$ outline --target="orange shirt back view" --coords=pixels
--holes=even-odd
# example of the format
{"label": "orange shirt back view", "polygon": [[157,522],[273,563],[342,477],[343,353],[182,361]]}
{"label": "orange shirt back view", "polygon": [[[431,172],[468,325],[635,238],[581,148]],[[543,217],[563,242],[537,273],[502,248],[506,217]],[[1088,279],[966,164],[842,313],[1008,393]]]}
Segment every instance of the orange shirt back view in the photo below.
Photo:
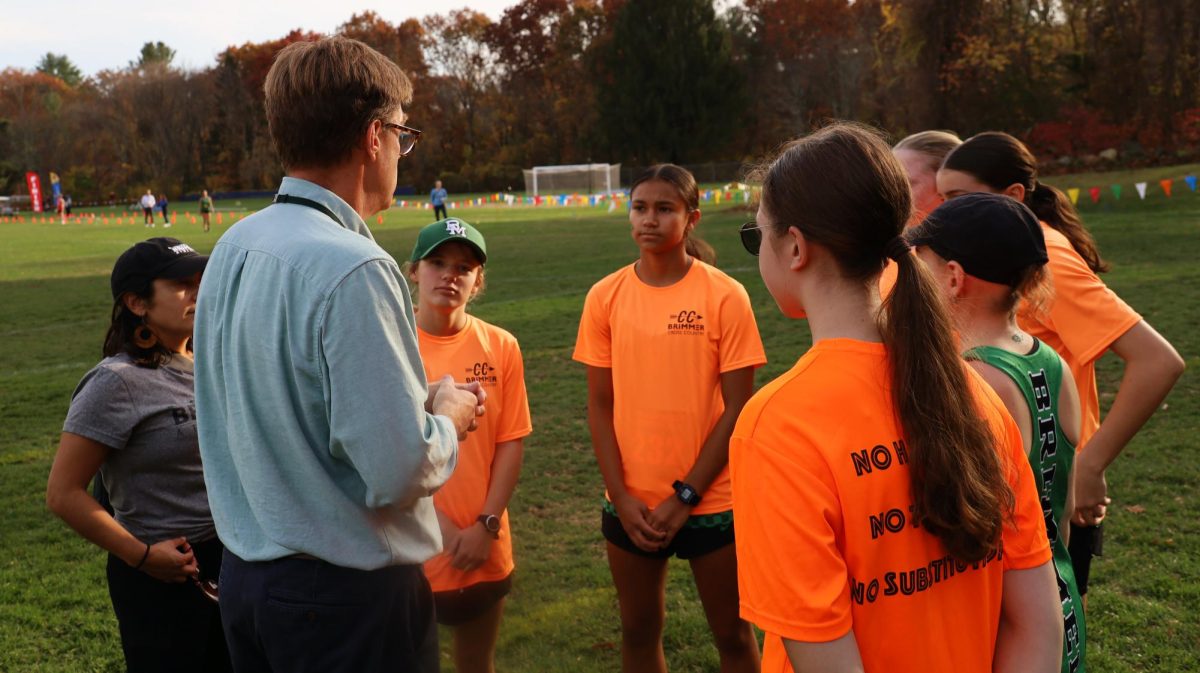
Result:
{"label": "orange shirt back view", "polygon": [[[451,478],[432,496],[436,509],[448,516],[459,529],[469,527],[483,510],[491,480],[491,471],[497,444],[529,436],[532,429],[524,379],[523,359],[516,339],[509,332],[467,314],[468,326],[452,336],[439,337],[417,329],[419,345],[428,380],[436,380],[448,374],[458,381],[466,382],[479,381],[486,392],[485,414],[477,419],[478,427],[460,442],[457,465]],[[509,518],[506,510],[500,514],[501,525],[498,539],[492,544],[490,557],[479,567],[469,572],[452,567],[449,555],[442,552],[425,563],[425,573],[433,591],[442,592],[460,589],[479,583],[503,580],[514,568]]]}
{"label": "orange shirt back view", "polygon": [[730,447],[741,615],[766,631],[763,673],[791,672],[781,638],[809,642],[831,642],[853,630],[866,671],[950,673],[990,671],[999,623],[1004,571],[1034,568],[1051,559],[1037,491],[1018,429],[992,390],[966,365],[970,396],[998,439],[1007,480],[1017,497],[1014,515],[1004,528],[1000,553],[978,564],[959,563],[949,556],[939,540],[912,521],[908,448],[894,411],[889,363],[884,344],[831,338],[816,343],[792,369],[760,390],[744,408],[733,434]]}
{"label": "orange shirt back view", "polygon": [[1048,266],[1053,292],[1049,305],[1036,315],[1024,310],[1018,313],[1018,324],[1022,329],[1041,340],[1061,355],[1068,365],[1079,392],[1082,421],[1077,447],[1081,449],[1100,425],[1099,405],[1094,364],[1116,340],[1141,321],[1142,317],[1105,285],[1103,281],[1093,272],[1064,235],[1043,222],[1042,227],[1049,261]]}
{"label": "orange shirt back view", "polygon": [[[631,264],[598,281],[587,295],[573,358],[587,365],[611,369],[614,393],[613,421],[628,492],[651,508],[674,494],[673,482],[684,477],[694,464],[705,441],[724,410],[719,374],[767,362],[748,297],[743,285],[716,268],[696,259],[682,279],[669,287],[653,287],[640,280]],[[690,514],[694,516],[729,511],[731,504],[728,468],[716,477]]]}

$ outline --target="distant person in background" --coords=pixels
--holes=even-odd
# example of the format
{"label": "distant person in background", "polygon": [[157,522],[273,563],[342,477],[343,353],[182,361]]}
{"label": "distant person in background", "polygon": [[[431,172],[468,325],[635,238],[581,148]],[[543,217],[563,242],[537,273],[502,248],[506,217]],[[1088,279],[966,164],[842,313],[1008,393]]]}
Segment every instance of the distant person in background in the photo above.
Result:
{"label": "distant person in background", "polygon": [[199,211],[201,215],[204,233],[210,231],[210,218],[214,208],[213,198],[209,196],[207,190],[203,190],[199,202]]}
{"label": "distant person in background", "polygon": [[65,225],[66,219],[66,199],[62,196],[58,196],[56,199],[56,210],[60,217],[60,224]]}
{"label": "distant person in background", "polygon": [[153,211],[155,207],[156,200],[149,188],[141,198],[140,203],[144,213],[144,226],[153,228],[155,225]]}
{"label": "distant person in background", "polygon": [[65,200],[65,213],[67,217],[71,216],[72,212],[72,201],[71,196],[67,195],[64,200]]}
{"label": "distant person in background", "polygon": [[158,206],[162,213],[164,220],[164,227],[170,227],[171,223],[169,218],[168,201],[166,194],[160,194],[158,198]]}
{"label": "distant person in background", "polygon": [[[117,259],[110,281],[114,303],[111,322],[103,346],[104,359],[84,376],[74,392],[48,482],[46,499],[49,509],[82,536],[108,552],[107,579],[128,672],[231,671],[215,596],[223,549],[210,512],[199,453],[193,387],[192,331],[197,292],[207,259],[174,238],[154,238],[134,245]],[[85,489],[97,470],[112,509],[109,513]]]}
{"label": "distant person in background", "polygon": [[435,186],[430,195],[431,204],[433,204],[435,221],[443,219],[447,217],[445,202],[448,196],[447,192],[443,187],[442,182],[439,180],[435,182]]}

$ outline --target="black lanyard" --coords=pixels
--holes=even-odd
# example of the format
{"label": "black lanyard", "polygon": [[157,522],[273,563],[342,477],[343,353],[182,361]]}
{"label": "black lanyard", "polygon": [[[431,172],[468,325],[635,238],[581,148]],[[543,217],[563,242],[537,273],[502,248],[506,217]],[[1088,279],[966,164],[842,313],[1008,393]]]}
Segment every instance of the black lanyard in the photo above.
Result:
{"label": "black lanyard", "polygon": [[344,225],[334,212],[324,205],[318,202],[305,198],[286,194],[278,193],[273,200],[273,204],[293,204],[311,208],[322,212],[344,228]]}

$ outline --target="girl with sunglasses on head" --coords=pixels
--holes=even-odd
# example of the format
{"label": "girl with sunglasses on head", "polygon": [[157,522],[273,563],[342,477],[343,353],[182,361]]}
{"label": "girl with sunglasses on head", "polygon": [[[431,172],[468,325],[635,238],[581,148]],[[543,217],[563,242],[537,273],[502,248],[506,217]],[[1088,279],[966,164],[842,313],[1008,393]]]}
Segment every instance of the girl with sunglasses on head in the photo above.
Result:
{"label": "girl with sunglasses on head", "polygon": [[[971,137],[947,156],[937,176],[938,189],[947,200],[972,192],[1003,194],[1027,205],[1040,220],[1049,259],[1047,267],[1053,288],[1051,299],[1042,308],[1026,307],[1018,311],[1018,323],[1022,329],[1054,349],[1067,363],[1081,398],[1081,417],[1074,471],[1075,503],[1069,543],[1080,594],[1086,599],[1092,556],[1101,553],[1102,523],[1109,504],[1105,471],[1158,407],[1184,370],[1184,363],[1174,348],[1102,281],[1098,275],[1109,268],[1066,195],[1038,180],[1036,159],[1022,143],[1006,133],[988,132]],[[1125,372],[1110,410],[1101,423],[1095,373],[1095,362],[1109,349],[1125,362]]]}
{"label": "girl with sunglasses on head", "polygon": [[923,223],[906,231],[906,236],[948,300],[965,358],[995,391],[1017,423],[1041,498],[1042,512],[1052,550],[1062,614],[1063,647],[1061,673],[1086,673],[1085,648],[1086,634],[1083,609],[1067,546],[1066,528],[1073,511],[1071,476],[1081,414],[1078,393],[1065,362],[1053,349],[1021,329],[1016,322],[1017,303],[1036,307],[1046,298],[1048,277],[1045,268],[1048,259],[1043,235],[1037,217],[1024,205],[999,195],[977,193],[956,198],[933,211]]}
{"label": "girl with sunglasses on head", "polygon": [[728,439],[737,415],[752,392],[754,369],[766,361],[748,296],[742,285],[712,266],[712,248],[691,236],[700,219],[698,187],[692,174],[677,165],[661,164],[642,173],[631,185],[629,218],[639,258],[595,284],[587,295],[573,358],[587,365],[589,422],[594,450],[607,490],[601,516],[610,569],[618,594],[622,631],[622,671],[666,671],[662,640],[668,558],[688,559],[725,673],[759,670],[758,646],[750,625],[739,617],[730,486],[727,467]]}
{"label": "girl with sunglasses on head", "polygon": [[486,242],[480,232],[462,219],[452,218],[430,224],[420,231],[408,264],[407,275],[416,287],[416,321],[419,346],[428,381],[446,377],[479,383],[486,393],[485,414],[478,419],[478,428],[460,442],[454,475],[432,496],[442,535],[443,552],[426,562],[423,569],[433,591],[436,619],[452,631],[455,669],[461,673],[492,673],[505,596],[511,591],[514,563],[507,507],[522,467],[524,438],[532,432],[521,351],[513,334],[470,315],[466,307],[485,287]]}
{"label": "girl with sunglasses on head", "polygon": [[[83,537],[109,552],[106,574],[128,671],[228,671],[231,666],[215,598],[223,548],[215,530],[204,482],[196,428],[191,341],[197,292],[207,258],[175,238],[154,238],[134,245],[118,259],[110,278],[114,304],[103,350],[105,358],[83,377],[73,395],[47,486],[47,506]],[[86,492],[87,484],[97,472],[111,507],[111,513]]]}
{"label": "girl with sunglasses on head", "polygon": [[[784,316],[807,315],[814,345],[789,371],[760,390],[744,407],[729,445],[742,615],[766,631],[763,671],[878,671],[905,672],[1012,671],[1046,673],[1057,670],[1061,640],[1054,578],[1037,492],[1018,430],[1000,401],[958,355],[945,305],[927,272],[899,237],[911,212],[911,191],[901,166],[875,131],[841,122],[786,145],[762,170],[762,194],[754,229],[744,229],[743,240],[758,257],[762,279]],[[886,302],[880,300],[878,278],[888,258],[898,265],[898,282]]]}

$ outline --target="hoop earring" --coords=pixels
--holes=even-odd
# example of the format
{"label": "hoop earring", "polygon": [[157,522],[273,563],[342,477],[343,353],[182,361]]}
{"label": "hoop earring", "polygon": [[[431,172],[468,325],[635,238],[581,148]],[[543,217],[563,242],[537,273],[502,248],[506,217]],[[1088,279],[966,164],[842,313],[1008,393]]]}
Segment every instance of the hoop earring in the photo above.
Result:
{"label": "hoop earring", "polygon": [[156,334],[144,323],[134,330],[133,339],[136,346],[147,351],[157,345],[158,341]]}

